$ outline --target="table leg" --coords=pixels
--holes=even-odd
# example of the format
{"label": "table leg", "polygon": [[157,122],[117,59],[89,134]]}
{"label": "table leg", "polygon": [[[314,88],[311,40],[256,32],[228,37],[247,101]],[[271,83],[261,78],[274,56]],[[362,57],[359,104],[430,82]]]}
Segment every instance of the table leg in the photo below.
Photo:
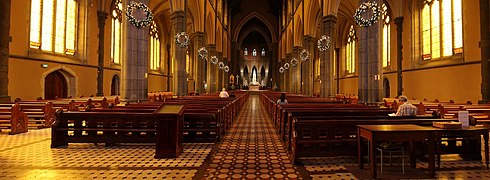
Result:
{"label": "table leg", "polygon": [[376,159],[376,151],[375,146],[376,148],[376,142],[374,138],[370,141],[369,146],[371,166],[371,170],[372,178],[375,179],[377,178]]}
{"label": "table leg", "polygon": [[360,135],[360,131],[358,128],[357,138],[358,136],[358,158],[359,168],[362,169],[364,168],[363,156],[361,155],[363,154],[362,151],[364,147],[361,145],[363,144],[362,141],[362,137]]}
{"label": "table leg", "polygon": [[434,154],[435,146],[435,138],[431,137],[428,140],[428,155],[429,171],[429,175],[432,179],[435,175],[435,158]]}
{"label": "table leg", "polygon": [[416,158],[414,149],[415,149],[414,145],[414,141],[410,141],[410,164],[411,168],[415,169],[416,167]]}
{"label": "table leg", "polygon": [[485,152],[485,160],[487,169],[489,169],[489,132],[487,131],[482,135],[484,136]]}

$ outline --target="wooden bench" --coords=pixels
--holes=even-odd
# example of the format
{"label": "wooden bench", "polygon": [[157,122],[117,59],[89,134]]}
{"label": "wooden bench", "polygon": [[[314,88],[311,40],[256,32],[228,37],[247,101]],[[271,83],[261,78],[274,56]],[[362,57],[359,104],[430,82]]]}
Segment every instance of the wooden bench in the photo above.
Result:
{"label": "wooden bench", "polygon": [[110,145],[117,143],[157,143],[155,158],[170,157],[176,157],[182,152],[183,130],[183,109],[180,116],[170,116],[166,114],[160,114],[158,109],[153,113],[114,112],[64,112],[60,110],[57,111],[55,121],[52,127],[51,147],[53,148],[74,143],[103,143]]}
{"label": "wooden bench", "polygon": [[13,104],[0,104],[0,131],[1,133],[1,129],[8,129],[10,130],[9,134],[11,135],[16,134],[23,133],[28,131],[28,121],[27,114],[22,111],[20,105],[17,103]]}
{"label": "wooden bench", "polygon": [[295,118],[293,122],[293,127],[291,147],[291,155],[292,161],[296,164],[300,163],[299,161],[299,157],[317,156],[357,156],[357,132],[356,125],[395,124],[404,124],[431,125],[435,121],[449,121],[446,119],[390,119],[389,118],[383,119],[330,119],[326,120],[320,119],[307,119],[303,120]]}

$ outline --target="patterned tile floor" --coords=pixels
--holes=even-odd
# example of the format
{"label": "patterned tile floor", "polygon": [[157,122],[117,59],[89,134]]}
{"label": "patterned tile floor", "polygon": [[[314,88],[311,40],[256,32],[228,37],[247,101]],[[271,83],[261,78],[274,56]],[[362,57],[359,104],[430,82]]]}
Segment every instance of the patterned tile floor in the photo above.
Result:
{"label": "patterned tile floor", "polygon": [[[356,179],[363,178],[357,167],[356,157],[336,157],[302,158],[303,165],[292,165],[287,152],[283,144],[276,133],[257,95],[251,95],[248,101],[238,116],[233,126],[220,144],[185,144],[184,153],[177,159],[154,159],[154,144],[128,144],[106,147],[102,145],[86,144],[71,144],[67,147],[50,149],[50,129],[31,130],[27,133],[15,135],[7,135],[8,130],[0,133],[0,179],[60,179],[64,178],[77,179],[239,179]],[[436,172],[436,179],[490,179],[490,172],[481,161],[464,161],[456,155],[444,155],[442,159],[441,169]],[[418,176],[410,176],[421,172],[408,169],[405,175],[401,174],[400,157],[393,157],[394,165],[386,168],[385,174],[379,177],[392,179],[407,178],[414,179]],[[418,169],[427,167],[427,163],[417,162]]]}

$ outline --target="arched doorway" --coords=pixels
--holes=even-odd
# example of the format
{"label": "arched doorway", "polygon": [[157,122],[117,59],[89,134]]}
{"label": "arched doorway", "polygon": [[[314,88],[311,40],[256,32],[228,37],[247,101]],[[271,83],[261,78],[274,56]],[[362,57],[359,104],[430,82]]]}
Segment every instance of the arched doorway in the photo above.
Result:
{"label": "arched doorway", "polygon": [[383,81],[383,97],[388,98],[390,97],[390,87],[389,80],[386,78],[384,78]]}
{"label": "arched doorway", "polygon": [[111,84],[111,96],[120,95],[120,82],[119,78],[117,74],[115,74],[112,79]]}
{"label": "arched doorway", "polygon": [[63,74],[59,71],[58,70],[53,72],[52,72],[45,77],[44,99],[45,98],[46,99],[67,98],[68,92],[67,81]]}

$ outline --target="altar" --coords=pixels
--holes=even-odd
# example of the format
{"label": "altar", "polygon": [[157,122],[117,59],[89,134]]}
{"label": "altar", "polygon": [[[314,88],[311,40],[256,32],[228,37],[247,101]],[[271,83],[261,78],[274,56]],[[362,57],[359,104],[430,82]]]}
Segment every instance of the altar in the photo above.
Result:
{"label": "altar", "polygon": [[250,85],[249,87],[249,91],[259,91],[260,90],[260,86],[258,85]]}

